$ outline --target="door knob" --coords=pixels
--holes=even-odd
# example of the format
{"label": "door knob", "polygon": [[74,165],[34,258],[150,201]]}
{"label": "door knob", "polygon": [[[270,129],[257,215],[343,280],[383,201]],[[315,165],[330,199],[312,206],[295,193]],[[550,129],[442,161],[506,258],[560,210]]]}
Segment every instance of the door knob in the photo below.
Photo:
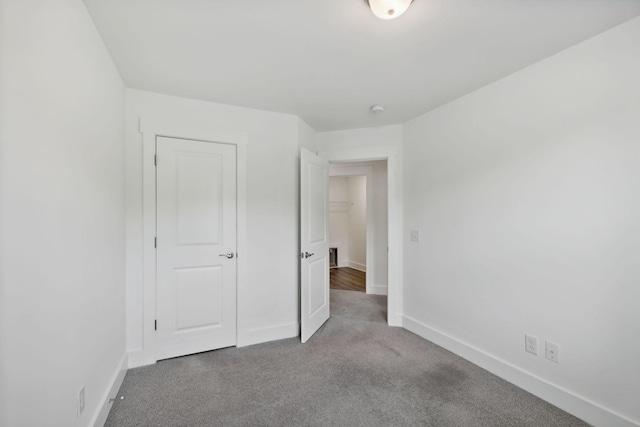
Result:
{"label": "door knob", "polygon": [[311,253],[305,252],[304,257],[307,258],[308,258],[314,255],[314,253]]}
{"label": "door knob", "polygon": [[234,257],[234,253],[233,252],[229,252],[225,254],[221,254],[218,256],[223,257],[225,257],[229,259],[232,259]]}

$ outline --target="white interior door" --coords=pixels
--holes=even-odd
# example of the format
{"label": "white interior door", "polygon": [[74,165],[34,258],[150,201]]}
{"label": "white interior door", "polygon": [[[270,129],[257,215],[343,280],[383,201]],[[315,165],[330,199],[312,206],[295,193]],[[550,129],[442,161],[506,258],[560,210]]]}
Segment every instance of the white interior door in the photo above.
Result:
{"label": "white interior door", "polygon": [[162,137],[156,137],[157,166],[157,360],[236,345],[236,147],[231,145]]}
{"label": "white interior door", "polygon": [[328,212],[329,192],[329,162],[305,149],[301,149],[301,321],[301,342],[306,342],[324,323],[330,317],[329,244]]}

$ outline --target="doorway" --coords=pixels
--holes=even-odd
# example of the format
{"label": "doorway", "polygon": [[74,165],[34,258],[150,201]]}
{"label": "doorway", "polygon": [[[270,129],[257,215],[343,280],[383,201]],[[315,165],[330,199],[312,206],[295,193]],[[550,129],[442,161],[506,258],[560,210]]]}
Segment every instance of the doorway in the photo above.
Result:
{"label": "doorway", "polygon": [[[235,341],[237,346],[248,345],[251,341],[242,326],[243,319],[241,315],[246,298],[247,265],[245,257],[237,256],[247,252],[247,202],[247,152],[248,136],[245,132],[231,131],[206,122],[181,119],[172,119],[152,117],[140,117],[140,131],[142,135],[142,169],[143,189],[142,212],[143,221],[142,234],[142,270],[143,288],[140,296],[143,308],[142,319],[142,348],[128,353],[129,368],[152,364],[168,356],[161,350],[158,340],[158,330],[163,327],[163,320],[158,318],[158,265],[156,241],[162,246],[162,237],[158,236],[157,209],[157,168],[164,168],[162,156],[157,156],[157,140],[162,137],[213,144],[234,146],[236,171],[235,179],[236,239],[235,257],[236,273],[235,285],[236,303],[234,310],[237,316],[234,323]],[[224,258],[216,256],[226,251],[217,252],[215,258]]]}
{"label": "doorway", "polygon": [[330,169],[329,203],[330,269],[330,288],[333,289],[366,292],[367,215],[366,203],[367,199],[367,175],[331,175],[331,167]]}
{"label": "doorway", "polygon": [[[401,181],[395,147],[378,147],[343,151],[339,150],[318,154],[301,147],[300,166],[300,306],[301,340],[303,344],[329,319],[330,295],[329,270],[330,261],[329,228],[329,161],[341,163],[335,167],[350,167],[349,163],[376,161],[382,160],[387,169],[386,177],[381,180],[386,186],[384,193],[387,195],[385,212],[387,216],[387,233],[382,233],[386,238],[386,246],[378,245],[376,249],[385,253],[387,262],[379,264],[385,271],[387,285],[382,293],[387,295],[387,323],[391,326],[401,326],[402,313],[397,310],[401,307],[402,296],[400,260],[402,255],[401,240]],[[371,257],[374,251],[368,250],[367,256]],[[366,240],[370,246],[372,239]],[[375,264],[368,260],[369,265]]]}
{"label": "doorway", "polygon": [[388,258],[387,254],[388,240],[387,160],[363,162],[337,163],[330,164],[329,173],[330,177],[329,194],[329,238],[330,255],[336,259],[330,271],[331,288],[364,292],[371,294],[387,295],[388,285]]}

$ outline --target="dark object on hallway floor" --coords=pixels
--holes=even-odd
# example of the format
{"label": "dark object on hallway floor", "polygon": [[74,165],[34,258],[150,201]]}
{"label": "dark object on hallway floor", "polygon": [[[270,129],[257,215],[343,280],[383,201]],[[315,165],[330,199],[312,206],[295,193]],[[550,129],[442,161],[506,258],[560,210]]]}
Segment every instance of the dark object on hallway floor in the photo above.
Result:
{"label": "dark object on hallway floor", "polygon": [[366,273],[349,267],[342,267],[338,268],[332,268],[330,271],[330,288],[333,289],[366,292]]}
{"label": "dark object on hallway floor", "polygon": [[554,426],[571,427],[588,425],[576,418],[445,350],[405,330],[386,326],[386,297],[348,291],[331,290],[331,319],[304,345],[296,338],[241,348],[231,348],[163,361],[155,365],[129,370],[118,395],[125,395],[125,400],[116,400],[106,423],[106,427],[155,426],[207,426],[431,426],[435,427],[488,426]]}

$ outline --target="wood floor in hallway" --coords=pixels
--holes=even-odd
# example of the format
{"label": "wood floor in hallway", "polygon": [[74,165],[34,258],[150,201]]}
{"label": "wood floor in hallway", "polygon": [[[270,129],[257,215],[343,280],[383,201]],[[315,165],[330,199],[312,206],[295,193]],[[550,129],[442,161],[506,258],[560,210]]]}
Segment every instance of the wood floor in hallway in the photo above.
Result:
{"label": "wood floor in hallway", "polygon": [[330,288],[333,289],[366,292],[366,273],[349,267],[342,267],[338,268],[334,268],[330,270]]}

